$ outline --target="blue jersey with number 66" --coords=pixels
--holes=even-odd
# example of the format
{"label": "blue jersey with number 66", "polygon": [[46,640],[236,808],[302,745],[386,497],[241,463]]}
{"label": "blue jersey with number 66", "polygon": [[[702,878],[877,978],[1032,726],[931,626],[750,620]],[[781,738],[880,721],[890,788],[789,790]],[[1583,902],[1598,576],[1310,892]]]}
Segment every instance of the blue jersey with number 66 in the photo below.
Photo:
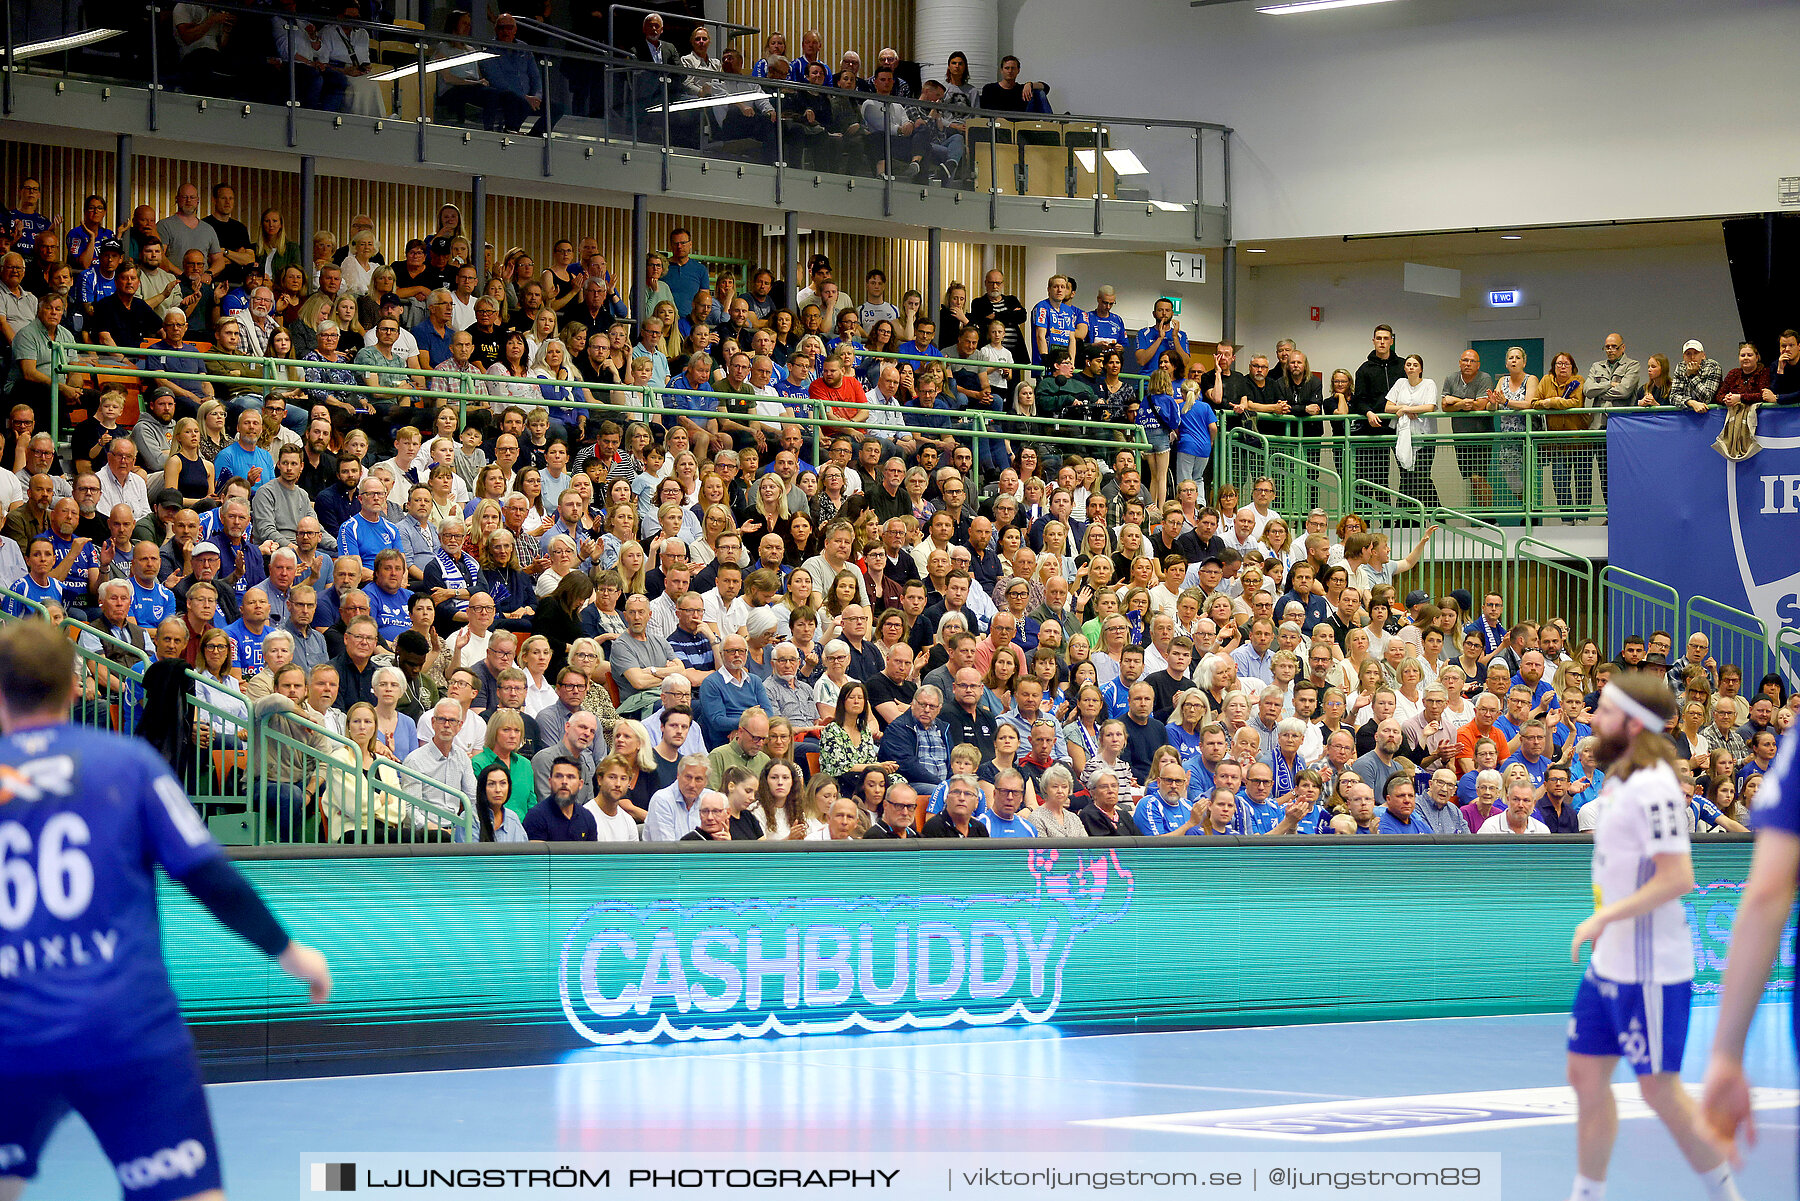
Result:
{"label": "blue jersey with number 66", "polygon": [[166,764],[141,740],[64,724],[22,730],[0,739],[0,1076],[81,1070],[167,1052],[189,1042],[161,955],[154,872],[159,864],[176,879],[222,853]]}

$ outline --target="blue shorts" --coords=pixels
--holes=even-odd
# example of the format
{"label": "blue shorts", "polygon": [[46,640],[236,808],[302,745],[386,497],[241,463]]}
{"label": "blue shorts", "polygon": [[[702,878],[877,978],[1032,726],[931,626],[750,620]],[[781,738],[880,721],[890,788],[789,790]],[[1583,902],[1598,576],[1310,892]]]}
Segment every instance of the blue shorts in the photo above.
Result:
{"label": "blue shorts", "polygon": [[1570,1053],[1594,1056],[1623,1056],[1638,1075],[1680,1071],[1684,1053],[1692,990],[1691,981],[1659,985],[1612,982],[1596,975],[1591,968],[1585,973],[1573,1003],[1566,1046]]}
{"label": "blue shorts", "polygon": [[1160,425],[1141,427],[1145,435],[1152,453],[1165,453],[1170,450],[1171,444],[1169,432]]}
{"label": "blue shorts", "polygon": [[7,1098],[0,1110],[0,1176],[35,1177],[42,1148],[59,1122],[72,1110],[86,1120],[114,1167],[125,1197],[133,1201],[171,1201],[222,1186],[217,1150],[196,1056],[190,1046],[171,1053],[83,1071],[36,1076],[0,1077],[0,1094]]}

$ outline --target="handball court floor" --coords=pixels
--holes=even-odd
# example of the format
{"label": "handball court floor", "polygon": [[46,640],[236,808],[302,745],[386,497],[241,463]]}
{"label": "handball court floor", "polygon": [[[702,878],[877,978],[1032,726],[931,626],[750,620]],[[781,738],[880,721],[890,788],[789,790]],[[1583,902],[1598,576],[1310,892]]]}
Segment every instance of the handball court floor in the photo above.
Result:
{"label": "handball court floor", "polygon": [[[1555,1200],[1566,1196],[1573,1169],[1574,1122],[1508,1127],[1486,1126],[1329,1142],[1255,1137],[1192,1128],[1214,1111],[1507,1090],[1560,1088],[1564,1078],[1564,1015],[1535,1015],[1112,1034],[1063,1034],[1045,1027],[593,1049],[548,1065],[220,1084],[208,1088],[231,1198],[293,1197],[299,1153],[320,1151],[959,1150],[1501,1152],[1503,1196]],[[1704,1194],[1656,1120],[1624,1106],[1609,1197],[1695,1199]],[[117,1196],[117,1186],[84,1124],[71,1119],[54,1136],[29,1199],[71,1201]],[[1749,1201],[1792,1201],[1796,1193],[1796,1114],[1791,1093],[1757,1115],[1762,1138],[1739,1178]],[[1769,1004],[1759,1012],[1747,1060],[1756,1086],[1792,1090],[1797,1085],[1788,1006]],[[1716,1009],[1696,1007],[1682,1072],[1696,1096],[1712,1037]]]}

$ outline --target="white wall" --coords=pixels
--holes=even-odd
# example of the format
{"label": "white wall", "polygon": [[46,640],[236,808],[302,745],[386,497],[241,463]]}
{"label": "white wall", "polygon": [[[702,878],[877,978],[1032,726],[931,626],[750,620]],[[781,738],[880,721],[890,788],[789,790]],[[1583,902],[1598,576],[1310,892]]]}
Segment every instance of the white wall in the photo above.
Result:
{"label": "white wall", "polygon": [[[1258,14],[1249,3],[1190,10],[1186,0],[1134,0],[1119,5],[1070,0],[1011,0],[1002,8],[1001,51],[1019,54],[1029,77],[1052,80],[1057,110],[1207,120],[1233,126],[1237,240],[1756,212],[1774,209],[1777,176],[1800,175],[1800,15],[1790,0],[1420,0],[1287,17]],[[1185,200],[1192,189],[1192,158],[1151,160],[1153,197]]]}
{"label": "white wall", "polygon": [[[1237,331],[1240,344],[1270,354],[1277,339],[1291,336],[1303,347],[1314,370],[1352,369],[1369,354],[1371,327],[1384,320],[1395,328],[1400,352],[1422,354],[1433,379],[1448,374],[1461,350],[1474,340],[1544,338],[1548,355],[1568,349],[1584,372],[1611,331],[1623,334],[1630,354],[1641,361],[1659,350],[1674,360],[1683,341],[1698,336],[1715,358],[1731,363],[1741,331],[1722,242],[1713,245],[1609,251],[1430,257],[1426,263],[1462,271],[1462,298],[1454,299],[1408,293],[1402,287],[1403,264],[1400,259],[1281,267],[1259,267],[1256,256],[1241,254]],[[1143,325],[1158,295],[1183,297],[1182,325],[1191,337],[1213,342],[1220,334],[1221,294],[1216,256],[1208,257],[1209,284],[1197,287],[1166,284],[1161,257],[1147,254],[1065,252],[1051,259],[1028,252],[1029,280],[1042,280],[1055,270],[1077,277],[1077,302],[1088,308],[1100,283],[1113,283],[1127,323]],[[1487,314],[1486,293],[1499,288],[1518,288],[1525,304],[1538,309],[1536,318],[1500,321],[1471,319]],[[1323,311],[1316,327],[1307,317],[1314,304]]]}

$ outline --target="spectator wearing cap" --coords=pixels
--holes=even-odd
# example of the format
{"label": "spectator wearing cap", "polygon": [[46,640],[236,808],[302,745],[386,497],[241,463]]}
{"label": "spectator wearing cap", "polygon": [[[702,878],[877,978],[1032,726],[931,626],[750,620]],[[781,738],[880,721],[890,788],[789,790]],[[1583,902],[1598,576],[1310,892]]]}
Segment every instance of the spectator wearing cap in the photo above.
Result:
{"label": "spectator wearing cap", "polygon": [[1706,355],[1703,344],[1698,339],[1690,339],[1684,344],[1680,362],[1673,368],[1669,401],[1670,405],[1684,405],[1693,412],[1703,412],[1712,406],[1723,382],[1723,373],[1718,361]]}
{"label": "spectator wearing cap", "polygon": [[81,272],[73,289],[73,299],[91,312],[93,306],[113,293],[117,285],[117,273],[124,258],[122,245],[116,239],[108,237],[100,242],[97,249],[95,265]]}

